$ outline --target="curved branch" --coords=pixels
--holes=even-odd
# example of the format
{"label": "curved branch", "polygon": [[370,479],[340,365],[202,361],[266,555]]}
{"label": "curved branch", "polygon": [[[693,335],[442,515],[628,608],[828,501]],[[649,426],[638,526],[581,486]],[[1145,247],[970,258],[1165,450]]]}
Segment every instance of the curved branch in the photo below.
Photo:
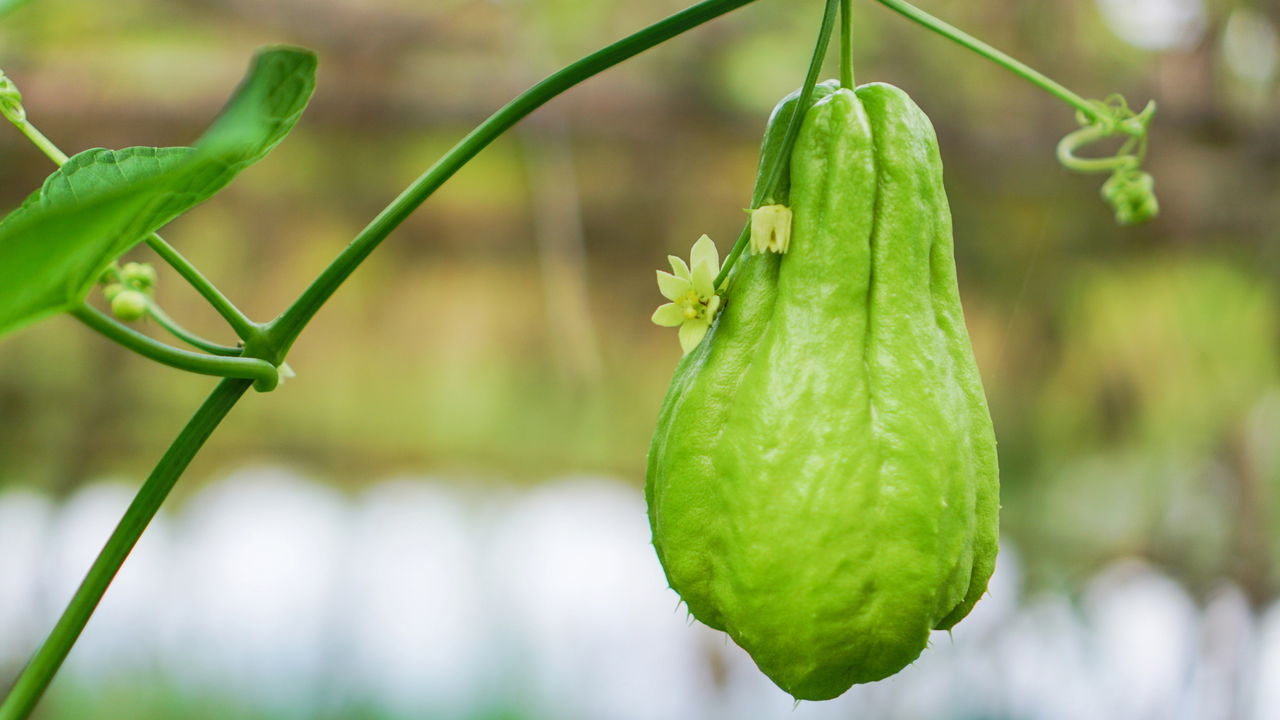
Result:
{"label": "curved branch", "polygon": [[148,302],[147,313],[159,326],[179,340],[195,348],[214,355],[229,357],[241,356],[243,352],[243,347],[233,347],[219,344],[204,338],[188,330],[172,318],[156,302]]}
{"label": "curved branch", "polygon": [[404,191],[370,223],[280,317],[268,324],[268,335],[281,353],[285,352],[313,316],[374,249],[438,188],[476,155],[507,130],[539,107],[575,85],[642,52],[695,27],[754,1],[750,0],[705,0],[579,60],[543,80],[497,111],[456,145]]}
{"label": "curved branch", "polygon": [[175,248],[156,233],[152,233],[144,242],[192,286],[228,323],[239,338],[247,342],[261,333],[261,328],[251,320],[246,315]]}
{"label": "curved branch", "polygon": [[255,381],[255,387],[261,391],[269,391],[278,384],[279,375],[275,366],[265,360],[243,357],[222,357],[181,350],[157,341],[131,328],[122,325],[100,311],[87,305],[81,305],[69,313],[102,335],[135,352],[159,363],[198,374],[229,378],[249,379]]}
{"label": "curved branch", "polygon": [[1022,62],[965,32],[933,16],[903,0],[876,0],[881,4],[930,30],[959,44],[1009,70],[1070,105],[1095,122],[1103,122],[1107,118],[1098,108],[1076,93]]}

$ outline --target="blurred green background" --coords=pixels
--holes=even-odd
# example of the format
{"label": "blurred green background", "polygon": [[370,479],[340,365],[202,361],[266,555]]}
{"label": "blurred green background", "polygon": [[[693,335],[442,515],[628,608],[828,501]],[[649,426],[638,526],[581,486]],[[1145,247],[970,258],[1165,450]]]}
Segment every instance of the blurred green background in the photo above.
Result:
{"label": "blurred green background", "polygon": [[[1092,98],[1120,91],[1135,105],[1158,101],[1149,161],[1164,211],[1156,221],[1137,228],[1118,228],[1098,194],[1102,178],[1074,176],[1057,165],[1053,146],[1075,126],[1072,111],[1021,80],[869,2],[856,2],[857,78],[899,84],[930,114],[939,132],[955,223],[961,291],[1001,444],[1004,534],[1021,549],[1028,589],[1070,593],[1115,557],[1144,557],[1199,598],[1230,581],[1259,609],[1280,589],[1280,308],[1280,105],[1275,2],[1239,0],[929,0],[920,4]],[[255,460],[281,461],[348,491],[397,472],[429,472],[475,484],[541,481],[570,472],[604,472],[641,485],[649,433],[679,351],[674,333],[647,322],[660,297],[652,273],[706,232],[726,251],[742,225],[766,114],[802,77],[821,10],[817,1],[761,0],[582,85],[543,109],[465,168],[400,229],[323,311],[289,358],[299,377],[268,397],[249,397],[220,430],[177,491],[180,502],[219,468]],[[22,89],[30,117],[64,149],[189,144],[212,117],[258,45],[288,41],[319,51],[319,91],[293,136],[219,197],[171,225],[164,234],[254,317],[272,318],[387,201],[475,124],[521,89],[572,59],[684,6],[683,0],[428,0],[184,0],[36,0],[0,19],[0,64]],[[0,343],[0,484],[65,497],[96,476],[143,476],[212,384],[130,356],[64,317],[28,329]],[[52,169],[17,133],[0,128],[0,207],[15,207]],[[218,320],[172,273],[163,273],[159,296],[169,313],[208,336],[230,339]]]}

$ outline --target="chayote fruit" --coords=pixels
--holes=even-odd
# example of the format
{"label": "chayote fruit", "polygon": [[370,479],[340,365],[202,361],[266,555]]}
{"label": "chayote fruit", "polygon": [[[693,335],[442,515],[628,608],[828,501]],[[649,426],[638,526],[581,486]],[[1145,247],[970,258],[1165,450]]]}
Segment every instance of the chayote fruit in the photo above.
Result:
{"label": "chayote fruit", "polygon": [[[778,193],[795,214],[788,253],[744,254],[732,270],[723,309],[704,341],[681,361],[663,406],[649,455],[646,491],[654,544],[669,581],[699,621],[728,633],[782,689],[799,699],[833,699],[854,684],[884,679],[917,659],[933,629],[948,629],[965,617],[987,587],[997,553],[998,474],[993,427],[962,315],[954,263],[951,221],[934,128],[903,90],[875,83],[851,91],[826,83],[806,115],[791,158],[789,184]],[[776,109],[765,139],[765,153],[777,145],[798,99],[793,94]]]}

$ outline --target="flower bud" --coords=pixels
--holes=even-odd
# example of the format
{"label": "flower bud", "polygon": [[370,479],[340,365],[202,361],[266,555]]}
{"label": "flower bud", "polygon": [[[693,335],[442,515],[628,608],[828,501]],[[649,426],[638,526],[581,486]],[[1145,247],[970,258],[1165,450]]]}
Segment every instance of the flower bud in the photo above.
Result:
{"label": "flower bud", "polygon": [[792,213],[791,209],[782,205],[768,205],[753,210],[751,220],[751,247],[753,254],[759,254],[767,251],[784,254],[788,251],[791,237]]}
{"label": "flower bud", "polygon": [[114,294],[110,301],[111,309],[115,317],[123,321],[130,322],[138,320],[146,314],[150,301],[144,293],[137,290],[125,289]]}

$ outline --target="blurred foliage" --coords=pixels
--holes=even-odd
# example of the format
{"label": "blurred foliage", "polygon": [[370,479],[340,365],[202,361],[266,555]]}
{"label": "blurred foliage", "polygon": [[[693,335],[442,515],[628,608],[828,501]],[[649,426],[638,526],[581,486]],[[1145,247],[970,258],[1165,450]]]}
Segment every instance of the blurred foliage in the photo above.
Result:
{"label": "blurred foliage", "polygon": [[1098,268],[1085,272],[1060,309],[1064,347],[1039,399],[1037,417],[1039,461],[1045,470],[1025,518],[1038,528],[1034,538],[1050,544],[1062,542],[1073,557],[1102,563],[1121,551],[1162,558],[1193,585],[1207,591],[1228,570],[1263,599],[1278,579],[1267,545],[1271,531],[1266,504],[1280,498],[1280,475],[1268,474],[1252,454],[1271,451],[1274,440],[1252,448],[1247,433],[1253,413],[1265,411],[1277,390],[1277,334],[1280,324],[1273,287],[1214,259],[1157,258]]}
{"label": "blurred foliage", "polygon": [[[1276,379],[1280,253],[1280,103],[1275,62],[1276,7],[1242,0],[1181,3],[1200,13],[1144,44],[1116,1],[929,0],[920,4],[1094,98],[1121,91],[1136,105],[1158,101],[1150,162],[1165,213],[1140,229],[1117,229],[1094,180],[1058,168],[1053,144],[1075,125],[1072,112],[1012,76],[870,3],[857,3],[858,77],[902,85],[929,112],[939,130],[955,221],[962,292],[1001,442],[1006,530],[1025,550],[1034,583],[1067,588],[1117,553],[1140,553],[1170,568],[1198,592],[1230,577],[1259,601],[1276,589],[1275,554],[1280,548],[1280,397]],[[350,487],[408,468],[475,480],[600,470],[641,482],[649,432],[680,348],[671,333],[647,323],[657,297],[651,271],[707,231],[725,251],[743,223],[760,133],[773,102],[800,83],[821,4],[763,0],[574,89],[482,155],[423,206],[323,312],[289,359],[300,376],[268,399],[249,398],[214,439],[178,492],[187,492],[214,468],[257,455],[284,459]],[[311,109],[289,141],[211,204],[174,223],[165,233],[253,316],[270,318],[404,185],[494,108],[559,65],[683,6],[685,1],[371,0],[40,1],[12,12],[0,25],[0,65],[23,89],[31,116],[63,148],[188,143],[217,110],[256,45],[295,42],[321,53],[320,87]],[[57,318],[0,344],[0,484],[29,484],[60,494],[104,473],[143,476],[209,387],[209,381],[152,366]],[[0,206],[14,207],[51,169],[15,132],[0,132]],[[228,339],[218,320],[170,273],[158,291],[169,312],[207,335]]]}

